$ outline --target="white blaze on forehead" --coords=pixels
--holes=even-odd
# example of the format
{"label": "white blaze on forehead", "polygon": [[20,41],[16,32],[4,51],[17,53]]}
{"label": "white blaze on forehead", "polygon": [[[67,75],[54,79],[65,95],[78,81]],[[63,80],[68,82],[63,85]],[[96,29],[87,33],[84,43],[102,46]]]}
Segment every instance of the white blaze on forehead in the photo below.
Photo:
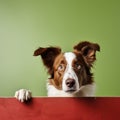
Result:
{"label": "white blaze on forehead", "polygon": [[79,85],[78,78],[74,70],[73,69],[72,64],[73,60],[77,57],[76,56],[74,53],[70,52],[66,52],[65,54],[64,52],[64,56],[67,63],[66,69],[64,74],[63,79],[62,87],[64,91],[67,91],[69,89],[66,85],[66,80],[70,78],[75,80],[75,86],[73,86],[77,89],[79,89]]}
{"label": "white blaze on forehead", "polygon": [[68,65],[72,67],[72,62],[76,57],[76,55],[74,53],[70,52],[66,52],[64,55]]}

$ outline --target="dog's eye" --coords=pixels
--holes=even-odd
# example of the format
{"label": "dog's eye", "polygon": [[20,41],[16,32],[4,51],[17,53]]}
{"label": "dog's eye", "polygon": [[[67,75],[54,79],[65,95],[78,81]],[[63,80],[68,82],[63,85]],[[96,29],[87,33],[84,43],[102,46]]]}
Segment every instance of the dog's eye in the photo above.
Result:
{"label": "dog's eye", "polygon": [[60,64],[58,68],[59,72],[60,71],[64,70],[64,65]]}
{"label": "dog's eye", "polygon": [[81,65],[77,63],[76,62],[75,67],[76,69],[80,70],[81,69]]}

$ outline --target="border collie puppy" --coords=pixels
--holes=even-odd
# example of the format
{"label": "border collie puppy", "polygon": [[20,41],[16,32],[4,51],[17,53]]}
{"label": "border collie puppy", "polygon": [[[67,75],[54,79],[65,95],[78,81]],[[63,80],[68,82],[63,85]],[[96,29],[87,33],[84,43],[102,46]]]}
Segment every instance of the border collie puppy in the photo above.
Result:
{"label": "border collie puppy", "polygon": [[[47,81],[47,93],[49,97],[81,97],[94,96],[95,88],[95,83],[93,79],[93,73],[91,73],[91,69],[96,59],[96,51],[100,51],[100,47],[97,43],[93,43],[86,41],[84,41],[79,43],[72,48],[74,48],[72,52],[61,52],[61,48],[57,47],[49,47],[43,48],[41,47],[36,50],[35,49],[34,56],[38,56],[40,55],[44,64],[48,71],[48,73],[50,76],[50,77]],[[21,89],[17,91],[16,90],[15,96],[16,98],[22,102],[23,102],[31,98],[31,91],[25,89]]]}

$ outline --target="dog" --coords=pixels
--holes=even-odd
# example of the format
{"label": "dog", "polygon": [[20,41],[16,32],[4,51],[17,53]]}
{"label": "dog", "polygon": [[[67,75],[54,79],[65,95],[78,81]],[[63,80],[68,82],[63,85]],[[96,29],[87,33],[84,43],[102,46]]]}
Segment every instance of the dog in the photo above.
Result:
{"label": "dog", "polygon": [[[72,47],[74,48],[72,52],[64,52],[66,53],[61,52],[61,48],[57,47],[49,47],[43,48],[41,47],[34,51],[34,56],[41,56],[43,63],[47,69],[50,76],[50,77],[47,81],[47,91],[48,97],[83,97],[94,96],[95,90],[95,83],[93,79],[93,73],[91,72],[91,68],[92,68],[94,63],[96,59],[96,51],[100,51],[100,47],[97,43],[93,43],[88,41],[83,41]],[[23,102],[28,100],[32,97],[31,94],[31,90],[21,89],[17,91],[16,90],[15,96],[19,101]]]}

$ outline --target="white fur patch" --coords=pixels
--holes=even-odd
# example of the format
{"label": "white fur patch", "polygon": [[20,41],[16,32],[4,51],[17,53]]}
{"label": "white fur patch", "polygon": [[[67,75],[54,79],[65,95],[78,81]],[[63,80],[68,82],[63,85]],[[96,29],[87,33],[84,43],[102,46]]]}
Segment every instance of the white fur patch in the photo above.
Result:
{"label": "white fur patch", "polygon": [[[79,85],[78,78],[72,67],[72,62],[76,57],[77,56],[73,53],[71,52],[66,52],[64,55],[65,58],[67,62],[67,66],[63,77],[62,87],[63,91],[71,90],[74,89],[78,90],[79,89]],[[73,88],[68,88],[65,83],[66,83],[66,80],[70,78],[70,79],[74,79],[75,81],[75,86],[74,84]]]}
{"label": "white fur patch", "polygon": [[[76,55],[75,54],[71,52],[68,52],[64,54],[65,60],[66,58],[67,65],[63,79],[62,86],[62,90],[59,90],[54,86],[50,84],[49,83],[49,79],[47,85],[48,97],[83,97],[94,96],[95,87],[95,83],[86,85],[80,87],[78,80],[78,78],[72,67],[72,62],[76,57]],[[76,90],[76,91],[71,93],[69,92],[65,92],[68,90],[73,88],[68,88],[65,83],[66,80],[70,78],[75,80],[75,84],[74,86]]]}
{"label": "white fur patch", "polygon": [[72,93],[64,92],[66,91],[56,89],[53,85],[51,85],[48,83],[47,85],[48,97],[94,97],[95,87],[96,87],[95,83],[83,86],[77,91]]}
{"label": "white fur patch", "polygon": [[22,102],[27,101],[31,98],[31,91],[29,90],[23,89],[21,89],[15,92],[15,98]]}

